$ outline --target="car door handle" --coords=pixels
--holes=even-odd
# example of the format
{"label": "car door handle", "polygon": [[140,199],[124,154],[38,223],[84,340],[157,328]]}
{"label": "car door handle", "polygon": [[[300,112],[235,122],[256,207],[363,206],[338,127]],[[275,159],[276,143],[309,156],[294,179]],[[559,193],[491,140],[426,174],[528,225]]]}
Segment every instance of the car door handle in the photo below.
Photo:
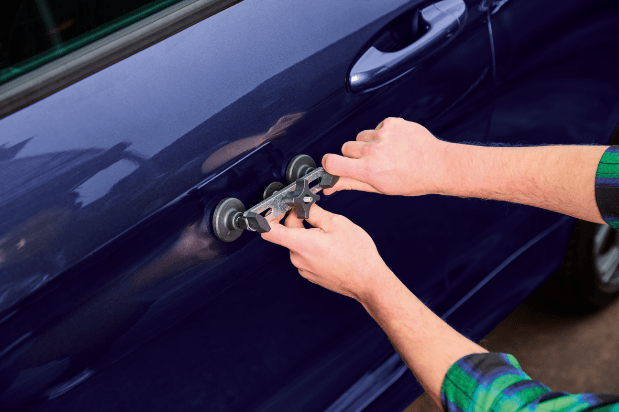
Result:
{"label": "car door handle", "polygon": [[367,49],[355,63],[350,71],[348,78],[348,89],[354,93],[370,91],[396,80],[412,70],[423,60],[443,47],[461,31],[465,24],[467,12],[464,0],[443,0],[422,9],[419,14],[428,31],[415,41],[403,49],[392,52],[386,52],[380,51],[373,45]]}

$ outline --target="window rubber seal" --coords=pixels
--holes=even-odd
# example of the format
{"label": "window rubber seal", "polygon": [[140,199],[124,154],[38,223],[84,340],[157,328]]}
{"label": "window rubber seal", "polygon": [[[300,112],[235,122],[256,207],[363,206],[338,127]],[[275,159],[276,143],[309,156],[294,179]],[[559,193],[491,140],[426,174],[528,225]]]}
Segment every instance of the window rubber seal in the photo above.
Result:
{"label": "window rubber seal", "polygon": [[0,119],[5,117],[102,69],[146,48],[241,1],[242,0],[186,0],[175,4],[121,29],[7,82],[0,86]]}

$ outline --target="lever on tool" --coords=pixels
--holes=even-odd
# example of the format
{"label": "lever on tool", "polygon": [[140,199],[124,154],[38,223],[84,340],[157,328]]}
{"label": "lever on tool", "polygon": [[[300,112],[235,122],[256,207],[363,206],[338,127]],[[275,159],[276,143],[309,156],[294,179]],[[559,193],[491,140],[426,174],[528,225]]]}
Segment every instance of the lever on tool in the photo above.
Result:
{"label": "lever on tool", "polygon": [[[317,168],[312,158],[306,155],[298,155],[290,163],[286,171],[286,178],[289,184],[286,188],[279,182],[271,183],[265,190],[263,194],[264,200],[246,211],[241,201],[235,198],[225,198],[216,207],[213,215],[212,224],[214,233],[221,241],[230,242],[235,240],[246,230],[262,233],[270,231],[269,222],[291,209],[294,208],[299,218],[305,219],[309,218],[309,210],[312,204],[321,198],[317,193],[324,188],[334,187],[339,177],[328,174],[322,167]],[[319,179],[319,184],[310,188],[310,184]]]}
{"label": "lever on tool", "polygon": [[301,178],[296,180],[296,187],[294,192],[288,193],[284,200],[285,203],[295,209],[297,213],[297,217],[301,219],[305,219],[309,218],[309,210],[312,204],[320,199],[320,195],[314,194],[309,188],[308,180]]}

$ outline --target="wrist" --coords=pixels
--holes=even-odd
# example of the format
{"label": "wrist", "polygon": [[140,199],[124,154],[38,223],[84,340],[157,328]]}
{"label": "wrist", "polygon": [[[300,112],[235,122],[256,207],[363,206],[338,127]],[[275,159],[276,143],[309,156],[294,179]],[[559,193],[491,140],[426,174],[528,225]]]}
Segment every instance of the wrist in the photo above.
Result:
{"label": "wrist", "polygon": [[467,197],[471,197],[471,188],[467,185],[476,180],[470,178],[474,162],[469,161],[477,154],[471,151],[480,147],[457,143],[446,142],[442,149],[443,157],[442,167],[443,173],[439,175],[439,181],[436,182],[437,187],[435,194],[450,196]]}
{"label": "wrist", "polygon": [[410,293],[406,287],[392,271],[385,265],[381,269],[372,276],[372,282],[368,286],[363,294],[358,297],[358,302],[362,304],[368,313],[378,321],[377,315],[382,312],[389,309],[392,304],[400,299],[399,297],[403,291]]}

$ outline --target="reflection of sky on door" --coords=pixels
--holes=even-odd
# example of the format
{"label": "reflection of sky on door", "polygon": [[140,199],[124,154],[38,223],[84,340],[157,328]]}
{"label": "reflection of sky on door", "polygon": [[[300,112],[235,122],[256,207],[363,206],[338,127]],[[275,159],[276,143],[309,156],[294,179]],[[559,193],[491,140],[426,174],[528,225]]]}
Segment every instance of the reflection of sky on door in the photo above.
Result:
{"label": "reflection of sky on door", "polygon": [[113,185],[137,169],[138,165],[130,160],[122,159],[107,168],[99,172],[84,182],[74,190],[78,195],[77,203],[81,202],[83,207],[97,200],[105,195],[109,192]]}
{"label": "reflection of sky on door", "polygon": [[[0,144],[11,145],[30,137],[36,136],[17,156],[22,157],[53,151],[96,147],[106,148],[123,141],[133,142],[130,149],[150,157],[269,78],[367,24],[378,15],[404,4],[407,0],[360,1],[355,8],[332,0],[296,1],[269,0],[250,1],[242,2],[142,51],[132,58],[123,60],[0,121]],[[229,138],[242,138],[248,136],[234,136]]]}

